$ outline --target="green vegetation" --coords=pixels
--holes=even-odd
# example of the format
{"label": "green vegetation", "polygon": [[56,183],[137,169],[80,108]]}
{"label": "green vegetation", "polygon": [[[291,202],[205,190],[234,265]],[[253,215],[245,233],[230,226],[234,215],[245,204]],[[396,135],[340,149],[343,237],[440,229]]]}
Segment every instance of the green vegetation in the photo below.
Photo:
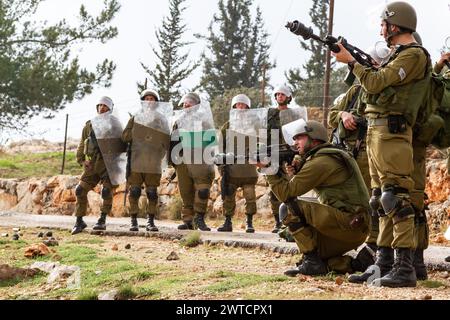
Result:
{"label": "green vegetation", "polygon": [[180,244],[182,246],[191,247],[195,247],[201,243],[201,235],[199,231],[193,231],[189,233],[186,236],[181,239]]}
{"label": "green vegetation", "polygon": [[[17,179],[33,177],[50,177],[60,174],[63,152],[45,152],[47,153],[27,154],[0,154],[0,176],[3,178],[19,178]],[[82,173],[82,169],[76,161],[76,156],[74,152],[68,152],[66,155],[65,167],[64,174],[71,175],[79,175]]]}

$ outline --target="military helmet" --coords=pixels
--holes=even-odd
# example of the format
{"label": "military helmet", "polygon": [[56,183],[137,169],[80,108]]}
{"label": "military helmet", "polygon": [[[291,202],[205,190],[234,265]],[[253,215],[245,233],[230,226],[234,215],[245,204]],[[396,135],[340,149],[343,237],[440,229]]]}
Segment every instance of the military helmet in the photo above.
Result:
{"label": "military helmet", "polygon": [[155,90],[150,89],[146,89],[141,92],[140,97],[141,100],[144,101],[145,97],[149,95],[153,96],[156,100],[157,101],[161,100],[160,99],[158,92]]}
{"label": "military helmet", "polygon": [[276,87],[274,91],[274,94],[275,98],[277,93],[282,93],[288,97],[292,97],[292,93],[291,89],[287,86],[283,85]]}
{"label": "military helmet", "polygon": [[98,107],[101,103],[102,104],[106,105],[109,109],[110,111],[114,111],[113,110],[114,105],[112,99],[106,96],[102,96],[98,101],[96,105],[98,111]]}
{"label": "military helmet", "polygon": [[316,140],[320,140],[324,142],[328,141],[328,134],[327,130],[323,124],[317,121],[313,120],[309,120],[305,122],[303,123],[305,124],[300,123],[297,130],[293,137],[294,139],[299,135],[304,135],[304,134],[308,135],[311,139]]}
{"label": "military helmet", "polygon": [[382,12],[381,18],[386,21],[390,24],[394,25],[411,30],[412,31],[416,31],[417,21],[417,17],[415,9],[407,2],[399,1],[395,1],[397,2],[388,3]]}
{"label": "military helmet", "polygon": [[421,38],[418,32],[414,31],[412,34],[415,40],[418,44],[422,46],[423,43]]}
{"label": "military helmet", "polygon": [[193,104],[194,105],[200,104],[201,100],[199,95],[197,93],[193,92],[190,92],[186,94],[180,99],[179,105],[180,107],[183,106],[184,102],[187,100],[191,100],[191,101]]}
{"label": "military helmet", "polygon": [[243,94],[239,94],[235,96],[234,96],[231,103],[231,107],[234,108],[237,103],[241,103],[246,104],[249,109],[251,108],[251,101],[249,97],[247,95]]}

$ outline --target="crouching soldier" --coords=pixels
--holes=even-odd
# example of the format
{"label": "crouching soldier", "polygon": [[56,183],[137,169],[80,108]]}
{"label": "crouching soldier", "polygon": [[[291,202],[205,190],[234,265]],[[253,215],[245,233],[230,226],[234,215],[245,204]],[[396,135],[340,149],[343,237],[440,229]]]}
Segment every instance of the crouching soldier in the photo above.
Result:
{"label": "crouching soldier", "polygon": [[[369,196],[357,163],[347,152],[334,147],[328,143],[327,130],[322,124],[316,121],[305,121],[301,119],[289,125],[292,132],[284,136],[292,136],[302,160],[288,167],[289,172],[295,174],[289,179],[282,174],[268,175],[267,179],[273,192],[283,203],[280,207],[280,219],[289,229],[303,255],[303,259],[297,268],[285,271],[286,276],[294,276],[298,274],[313,275],[324,275],[330,270],[344,273],[356,270],[364,270],[373,260],[364,261],[365,255],[358,255],[357,259],[353,259],[349,256],[342,256],[348,251],[355,249],[364,242],[368,234],[368,204]],[[312,202],[296,199],[312,189],[318,194],[319,203]]]}
{"label": "crouching soldier", "polygon": [[85,168],[75,191],[77,200],[76,203],[75,214],[77,218],[76,223],[72,230],[73,235],[79,233],[87,226],[83,219],[86,214],[88,202],[87,197],[88,192],[94,189],[98,183],[102,184],[101,196],[103,201],[100,209],[101,215],[97,222],[92,229],[97,230],[106,230],[106,216],[111,213],[113,198],[113,189],[125,181],[125,149],[120,137],[123,128],[119,120],[112,114],[113,108],[113,101],[108,97],[102,97],[96,105],[98,116],[87,122],[83,129],[80,143],[77,150],[77,162]]}
{"label": "crouching soldier", "polygon": [[129,186],[129,202],[130,206],[129,211],[131,218],[131,224],[130,231],[139,231],[137,218],[139,211],[139,201],[142,191],[142,184],[145,184],[145,193],[148,199],[147,212],[148,221],[147,219],[146,231],[159,231],[154,222],[157,211],[158,201],[158,188],[160,183],[162,168],[162,162],[168,151],[170,142],[170,136],[169,117],[172,115],[173,107],[171,103],[159,102],[159,96],[157,92],[153,90],[146,89],[141,94],[141,100],[142,108],[129,121],[122,135],[122,140],[128,144],[128,161],[130,170],[127,180],[127,186]]}

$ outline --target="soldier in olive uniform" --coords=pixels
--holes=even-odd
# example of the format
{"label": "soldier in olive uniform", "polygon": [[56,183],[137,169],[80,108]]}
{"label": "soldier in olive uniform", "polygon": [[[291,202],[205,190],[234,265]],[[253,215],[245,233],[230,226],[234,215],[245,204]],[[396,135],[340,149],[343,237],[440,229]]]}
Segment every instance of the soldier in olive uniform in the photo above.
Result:
{"label": "soldier in olive uniform", "polygon": [[[440,74],[442,73],[448,78],[450,78],[450,70],[445,64],[445,62],[449,63],[450,61],[450,52],[443,52],[441,56],[437,63],[435,65],[433,70],[436,74]],[[450,174],[450,148],[448,148],[447,153],[447,172],[449,176]],[[446,262],[450,262],[450,256],[445,259]]]}
{"label": "soldier in olive uniform", "polygon": [[[154,219],[157,212],[158,198],[158,193],[157,189],[160,184],[161,173],[153,173],[134,172],[132,169],[126,183],[129,185],[129,197],[128,197],[130,205],[129,211],[131,218],[131,224],[130,231],[137,231],[139,230],[137,218],[139,211],[139,200],[142,190],[142,184],[145,184],[145,191],[148,200],[147,211],[147,215],[148,219],[146,227],[146,231],[158,231],[158,229],[154,223]],[[133,142],[133,129],[135,122],[132,116],[123,132],[122,139],[125,143],[132,144]],[[146,89],[141,94],[141,100],[149,102],[159,102],[159,96],[157,92],[153,90]],[[148,154],[147,157],[157,157],[157,154]],[[167,149],[160,151],[162,157],[167,151]],[[161,143],[161,147],[164,148],[164,143]]]}
{"label": "soldier in olive uniform", "polygon": [[[283,85],[278,87],[274,91],[274,96],[277,103],[277,108],[269,108],[268,113],[268,143],[271,144],[271,130],[276,130],[277,128],[280,132],[279,141],[280,144],[284,144],[285,142],[281,134],[281,128],[282,124],[280,118],[280,111],[287,110],[289,105],[293,98],[292,96],[292,92],[289,87]],[[270,195],[270,200],[272,212],[275,221],[275,225],[272,231],[274,233],[278,233],[282,225],[279,219],[279,209],[281,202],[271,190]]]}
{"label": "soldier in olive uniform", "polygon": [[[286,276],[294,276],[298,274],[313,275],[322,275],[327,273],[328,269],[343,273],[358,270],[362,270],[374,261],[354,260],[349,256],[343,256],[344,253],[356,248],[363,243],[368,234],[368,204],[369,196],[357,163],[348,152],[335,147],[328,143],[327,130],[322,124],[316,121],[306,121],[302,120],[297,120],[295,129],[292,133],[295,144],[302,160],[287,169],[295,175],[290,179],[281,174],[267,176],[271,189],[283,203],[280,209],[280,219],[289,229],[303,255],[303,259],[297,268],[285,271]],[[318,195],[319,203],[312,202],[296,199],[303,194],[313,189]]]}
{"label": "soldier in olive uniform", "polygon": [[[72,235],[82,232],[87,226],[83,219],[86,214],[88,202],[87,196],[88,192],[94,189],[96,185],[100,182],[102,186],[101,196],[103,201],[101,208],[101,215],[97,222],[92,229],[97,230],[106,230],[106,216],[112,211],[113,193],[113,188],[118,187],[112,185],[108,174],[106,166],[104,161],[90,120],[88,121],[82,131],[82,136],[77,151],[76,157],[79,164],[84,167],[84,170],[79,183],[76,187],[75,192],[77,201],[75,211],[76,223],[72,230]],[[107,112],[112,112],[113,108],[113,101],[108,97],[102,97],[98,102],[96,106],[98,114],[103,114]]]}
{"label": "soldier in olive uniform", "polygon": [[[372,195],[370,204],[373,211],[378,211],[380,218],[380,232],[377,243],[379,247],[377,261],[363,275],[369,279],[376,270],[380,271],[381,278],[376,278],[374,283],[391,287],[416,287],[416,275],[412,262],[415,245],[414,228],[415,212],[411,204],[410,194],[414,187],[412,176],[413,168],[412,128],[415,124],[430,82],[431,70],[431,61],[425,49],[417,44],[412,34],[416,28],[417,21],[415,9],[406,2],[393,2],[386,5],[382,13],[381,34],[386,40],[389,46],[397,46],[387,63],[377,70],[360,65],[340,43],[341,52],[333,54],[339,62],[347,62],[364,89],[363,100],[367,105],[365,114],[368,120],[367,149],[372,185]],[[394,248],[396,255],[394,263]]]}
{"label": "soldier in olive uniform", "polygon": [[[213,165],[203,164],[185,164],[187,163],[176,164],[172,163],[175,168],[178,179],[178,185],[183,204],[182,211],[182,216],[183,224],[178,226],[178,230],[191,230],[195,227],[203,231],[208,231],[212,230],[205,224],[205,218],[210,192],[210,188],[214,179],[215,174]],[[200,104],[201,100],[197,93],[191,92],[183,96],[179,105],[186,109]],[[169,154],[173,157],[173,149],[177,144],[182,143],[179,137],[174,136],[172,138]],[[178,125],[175,123],[173,132],[177,132]],[[191,170],[195,166],[196,175],[194,176]]]}
{"label": "soldier in olive uniform", "polygon": [[[252,233],[256,232],[253,226],[253,217],[256,213],[256,197],[255,188],[258,178],[258,174],[254,165],[248,164],[233,164],[226,167],[230,174],[228,188],[229,192],[223,200],[223,213],[225,217],[225,221],[223,225],[216,230],[220,232],[232,232],[232,217],[233,217],[236,205],[236,199],[235,199],[237,188],[241,187],[246,201],[246,233]],[[244,94],[240,94],[232,98],[231,107],[242,110],[251,108],[251,100]],[[222,126],[221,130],[223,141],[223,149],[227,151],[227,131],[229,128],[229,121]],[[235,149],[238,143],[234,143]],[[220,170],[225,170],[223,166]]]}

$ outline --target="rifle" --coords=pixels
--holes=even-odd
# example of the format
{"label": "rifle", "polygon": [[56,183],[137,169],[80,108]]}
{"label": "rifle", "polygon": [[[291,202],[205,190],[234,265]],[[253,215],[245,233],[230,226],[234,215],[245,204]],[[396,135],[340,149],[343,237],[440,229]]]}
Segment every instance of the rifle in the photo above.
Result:
{"label": "rifle", "polygon": [[222,184],[221,182],[222,191],[227,195],[228,190],[227,185],[229,170],[228,166],[231,165],[240,163],[242,159],[250,163],[256,164],[257,162],[262,163],[268,167],[270,166],[273,157],[278,158],[278,165],[281,166],[286,163],[291,164],[298,152],[293,150],[291,146],[287,144],[275,144],[270,146],[261,145],[258,150],[250,155],[243,156],[241,155],[235,155],[232,153],[220,153],[215,156],[214,163],[222,168]]}
{"label": "rifle", "polygon": [[[374,59],[368,54],[356,47],[348,43],[345,38],[341,37],[336,38],[331,35],[328,35],[323,39],[313,33],[312,27],[308,27],[296,20],[292,22],[287,22],[286,27],[288,29],[293,33],[299,36],[302,36],[304,40],[312,39],[320,42],[328,47],[331,51],[337,53],[341,51],[337,43],[340,42],[349,52],[355,59],[359,63],[367,67],[373,67],[376,63]],[[349,86],[351,86],[355,80],[355,76],[350,69],[345,79],[345,83]]]}

